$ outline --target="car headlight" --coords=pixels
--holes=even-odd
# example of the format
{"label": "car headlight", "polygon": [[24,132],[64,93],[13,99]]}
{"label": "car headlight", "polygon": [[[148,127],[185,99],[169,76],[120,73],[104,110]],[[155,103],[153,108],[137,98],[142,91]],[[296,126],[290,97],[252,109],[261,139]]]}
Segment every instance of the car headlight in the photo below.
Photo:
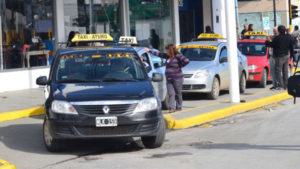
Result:
{"label": "car headlight", "polygon": [[144,112],[145,111],[149,111],[157,109],[158,105],[157,99],[153,97],[154,98],[147,98],[140,101],[139,102],[134,111],[134,113]]}
{"label": "car headlight", "polygon": [[74,107],[69,103],[65,101],[61,101],[55,100],[52,102],[51,109],[52,111],[56,113],[63,114],[79,115],[78,114],[78,113]]}
{"label": "car headlight", "polygon": [[248,70],[256,70],[257,69],[257,65],[249,65],[248,68]]}
{"label": "car headlight", "polygon": [[210,75],[210,71],[208,70],[203,70],[198,72],[197,72],[194,77],[195,78],[199,78],[206,77]]}

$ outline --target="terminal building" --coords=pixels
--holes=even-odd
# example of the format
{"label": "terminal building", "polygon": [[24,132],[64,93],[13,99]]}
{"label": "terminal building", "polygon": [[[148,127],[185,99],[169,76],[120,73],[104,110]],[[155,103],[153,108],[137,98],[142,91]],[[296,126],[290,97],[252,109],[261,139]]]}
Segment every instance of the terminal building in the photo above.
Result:
{"label": "terminal building", "polygon": [[159,44],[157,48],[163,50],[166,45],[172,43],[177,45],[183,42],[190,41],[198,35],[203,32],[207,25],[212,27],[215,33],[219,33],[226,37],[225,14],[225,0],[0,0],[0,92],[28,89],[38,87],[35,83],[36,77],[48,75],[55,49],[59,48],[61,44],[66,42],[71,31],[77,31],[80,33],[108,33],[116,40],[121,36],[136,36],[140,45],[152,47],[151,38],[153,33],[157,34],[159,38]]}

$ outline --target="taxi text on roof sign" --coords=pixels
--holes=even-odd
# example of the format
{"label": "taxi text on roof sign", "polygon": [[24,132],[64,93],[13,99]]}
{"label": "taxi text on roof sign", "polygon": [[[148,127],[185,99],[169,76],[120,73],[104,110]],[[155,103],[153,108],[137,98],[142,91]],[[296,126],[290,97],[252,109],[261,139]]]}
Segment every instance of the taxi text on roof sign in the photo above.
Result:
{"label": "taxi text on roof sign", "polygon": [[72,42],[81,42],[96,41],[113,41],[113,38],[108,34],[104,34],[105,33],[101,34],[79,34],[75,35],[75,36],[72,40]]}
{"label": "taxi text on roof sign", "polygon": [[267,36],[267,34],[265,32],[261,31],[249,31],[245,33],[244,36]]}
{"label": "taxi text on roof sign", "polygon": [[223,36],[219,34],[211,33],[203,33],[199,35],[198,38],[199,39],[223,39]]}
{"label": "taxi text on roof sign", "polygon": [[137,41],[136,37],[126,36],[121,36],[119,40],[119,44],[135,45],[139,44],[137,42]]}
{"label": "taxi text on roof sign", "polygon": [[182,45],[177,47],[179,48],[177,49],[182,49],[186,48],[184,49],[189,48],[196,48],[209,49],[216,50],[219,48],[217,46],[209,45]]}

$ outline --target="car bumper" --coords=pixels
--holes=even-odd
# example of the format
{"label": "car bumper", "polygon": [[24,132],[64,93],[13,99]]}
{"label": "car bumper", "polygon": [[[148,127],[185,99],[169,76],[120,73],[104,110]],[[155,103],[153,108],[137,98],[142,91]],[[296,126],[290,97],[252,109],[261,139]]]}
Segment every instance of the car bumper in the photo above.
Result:
{"label": "car bumper", "polygon": [[247,81],[261,81],[262,76],[262,72],[249,72],[249,76]]}
{"label": "car bumper", "polygon": [[211,87],[212,85],[209,79],[211,78],[207,78],[193,79],[186,79],[185,77],[183,84],[182,92],[185,93],[207,93],[211,91]]}
{"label": "car bumper", "polygon": [[[118,120],[118,126],[114,127],[96,127],[96,117],[102,117],[100,116],[88,116],[82,115],[78,117],[71,119],[61,117],[53,119],[45,119],[48,124],[52,137],[58,139],[82,139],[103,138],[126,137],[152,136],[157,135],[158,130],[161,120],[163,117],[160,112],[153,112],[144,113],[144,118],[140,115],[136,115],[130,114],[125,115],[117,116]],[[57,116],[62,116],[61,114]]]}

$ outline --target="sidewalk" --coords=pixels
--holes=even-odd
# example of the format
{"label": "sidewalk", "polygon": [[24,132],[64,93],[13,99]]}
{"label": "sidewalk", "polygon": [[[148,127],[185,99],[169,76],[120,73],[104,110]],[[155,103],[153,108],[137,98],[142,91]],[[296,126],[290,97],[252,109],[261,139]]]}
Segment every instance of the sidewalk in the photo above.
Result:
{"label": "sidewalk", "polygon": [[[236,104],[230,103],[228,99],[230,95],[224,95],[220,99],[216,100],[207,100],[204,98],[196,98],[190,99],[188,98],[184,100],[183,111],[169,114],[164,110],[164,115],[168,129],[181,129],[190,127],[202,124],[222,118],[235,114],[244,112],[255,109],[274,103],[291,98],[286,92],[282,91],[271,91],[267,89],[263,89],[259,91],[255,89],[248,89],[246,93],[241,96],[242,103]],[[42,87],[37,89],[32,89],[19,91],[0,93],[0,122],[3,121],[12,120],[20,118],[43,114],[44,110],[43,105],[45,100],[43,91]]]}

